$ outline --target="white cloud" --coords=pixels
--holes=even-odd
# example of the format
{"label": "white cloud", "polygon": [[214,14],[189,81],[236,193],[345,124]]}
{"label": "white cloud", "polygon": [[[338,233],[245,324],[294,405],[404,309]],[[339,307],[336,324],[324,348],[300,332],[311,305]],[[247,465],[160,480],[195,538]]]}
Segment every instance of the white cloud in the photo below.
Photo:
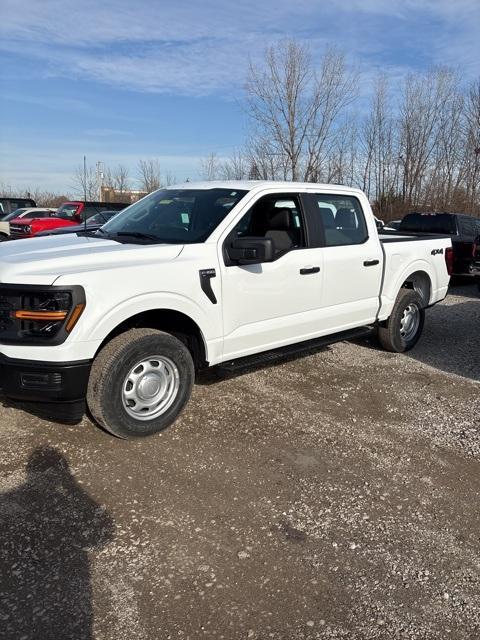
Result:
{"label": "white cloud", "polygon": [[[480,3],[476,0],[334,0],[321,4],[316,0],[298,0],[294,4],[275,0],[239,0],[233,3],[222,0],[204,0],[198,3],[182,0],[138,0],[134,3],[129,0],[86,0],[80,5],[74,0],[4,0],[0,27],[4,50],[41,60],[46,74],[91,79],[101,83],[141,91],[195,95],[221,93],[226,96],[242,87],[248,58],[259,56],[267,44],[284,37],[294,37],[311,43],[315,54],[320,54],[328,40],[345,49],[351,59],[367,60],[385,54],[391,42],[381,23],[387,20],[392,28],[400,27],[418,43],[424,38],[425,58],[433,63],[461,65],[466,74],[473,76],[480,71]],[[407,54],[410,47],[409,37],[405,37],[404,47]],[[398,67],[402,61],[396,60],[390,63]],[[426,20],[430,29],[423,27]]]}

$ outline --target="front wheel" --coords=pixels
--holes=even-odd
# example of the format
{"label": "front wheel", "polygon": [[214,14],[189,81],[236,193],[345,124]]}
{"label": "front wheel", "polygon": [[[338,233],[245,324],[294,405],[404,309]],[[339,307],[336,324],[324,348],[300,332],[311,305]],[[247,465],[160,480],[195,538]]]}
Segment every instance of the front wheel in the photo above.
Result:
{"label": "front wheel", "polygon": [[423,330],[425,315],[425,311],[423,301],[421,297],[416,291],[409,289],[401,289],[390,316],[383,326],[378,326],[378,336],[381,346],[390,352],[404,352],[413,348],[419,339]]}
{"label": "front wheel", "polygon": [[87,404],[95,420],[109,432],[121,438],[142,437],[157,433],[172,424],[188,401],[194,383],[194,367],[192,358],[186,346],[174,336],[154,329],[131,329],[108,342],[95,358],[91,370],[87,393]]}

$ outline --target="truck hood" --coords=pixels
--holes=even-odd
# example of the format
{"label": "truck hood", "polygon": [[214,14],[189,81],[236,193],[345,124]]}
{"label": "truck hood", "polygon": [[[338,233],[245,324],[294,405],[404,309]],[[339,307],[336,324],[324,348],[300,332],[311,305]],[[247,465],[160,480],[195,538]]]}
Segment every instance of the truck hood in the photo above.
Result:
{"label": "truck hood", "polygon": [[0,243],[0,282],[16,284],[40,284],[51,285],[59,276],[96,270],[121,268],[143,264],[154,264],[174,260],[183,249],[183,245],[157,244],[126,244],[107,239],[73,235],[51,236],[9,241]]}

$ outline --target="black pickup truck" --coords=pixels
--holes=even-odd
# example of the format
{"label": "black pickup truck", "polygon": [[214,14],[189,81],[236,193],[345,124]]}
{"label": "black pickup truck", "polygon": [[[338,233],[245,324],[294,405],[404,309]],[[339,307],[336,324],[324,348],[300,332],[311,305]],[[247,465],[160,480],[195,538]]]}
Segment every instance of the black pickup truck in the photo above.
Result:
{"label": "black pickup truck", "polygon": [[476,279],[477,284],[479,293],[480,293],[480,237],[479,240],[476,246],[476,250],[475,255],[473,266],[473,273]]}
{"label": "black pickup truck", "polygon": [[413,212],[406,215],[399,225],[398,232],[409,232],[446,235],[451,236],[453,252],[453,266],[452,275],[473,276],[480,274],[480,219],[463,213],[425,213]]}

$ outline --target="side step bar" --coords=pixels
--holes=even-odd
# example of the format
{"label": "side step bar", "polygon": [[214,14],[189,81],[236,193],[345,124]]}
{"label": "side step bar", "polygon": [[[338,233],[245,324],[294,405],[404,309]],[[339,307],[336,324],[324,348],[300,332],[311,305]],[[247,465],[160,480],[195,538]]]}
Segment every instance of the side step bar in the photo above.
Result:
{"label": "side step bar", "polygon": [[217,369],[230,372],[236,372],[253,367],[276,363],[296,355],[303,354],[308,352],[337,342],[361,338],[370,335],[373,331],[373,327],[362,327],[344,331],[318,338],[259,353],[218,364]]}

